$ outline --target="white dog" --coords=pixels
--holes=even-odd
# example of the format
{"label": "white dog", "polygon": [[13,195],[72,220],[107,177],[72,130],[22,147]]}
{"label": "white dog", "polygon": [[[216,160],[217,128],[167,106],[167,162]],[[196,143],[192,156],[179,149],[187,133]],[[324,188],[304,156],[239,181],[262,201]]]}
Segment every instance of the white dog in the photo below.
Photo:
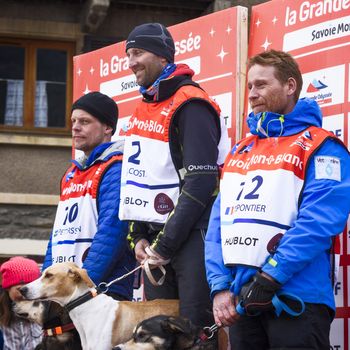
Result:
{"label": "white dog", "polygon": [[178,300],[158,300],[147,302],[139,302],[117,301],[110,297],[104,294],[98,294],[94,285],[84,269],[78,268],[74,263],[59,263],[50,267],[45,270],[40,278],[22,287],[20,291],[25,298],[31,300],[52,300],[67,308],[70,316],[79,333],[84,350],[109,350],[116,345],[122,343],[131,338],[133,329],[140,321],[159,314],[171,315],[176,316],[179,312]]}

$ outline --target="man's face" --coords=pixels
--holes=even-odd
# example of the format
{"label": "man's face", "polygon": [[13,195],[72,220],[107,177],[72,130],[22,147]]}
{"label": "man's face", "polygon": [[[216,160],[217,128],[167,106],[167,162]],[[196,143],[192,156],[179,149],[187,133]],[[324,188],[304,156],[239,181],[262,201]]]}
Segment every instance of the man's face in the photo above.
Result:
{"label": "man's face", "polygon": [[77,149],[83,151],[87,155],[89,155],[95,147],[102,143],[110,141],[111,137],[112,128],[102,123],[96,118],[87,112],[83,110],[79,109],[75,109],[72,113],[71,119],[72,125],[72,135],[74,146]]}
{"label": "man's face", "polygon": [[129,59],[129,67],[133,72],[135,74],[138,85],[145,87],[149,87],[158,78],[167,62],[165,59],[145,50],[137,48],[131,48],[127,50],[127,55]]}
{"label": "man's face", "polygon": [[293,92],[289,83],[282,84],[275,76],[275,68],[272,66],[263,66],[256,64],[251,67],[248,72],[248,87],[249,93],[248,97],[250,105],[254,114],[261,112],[272,112],[282,114],[286,114],[292,111],[294,107]]}

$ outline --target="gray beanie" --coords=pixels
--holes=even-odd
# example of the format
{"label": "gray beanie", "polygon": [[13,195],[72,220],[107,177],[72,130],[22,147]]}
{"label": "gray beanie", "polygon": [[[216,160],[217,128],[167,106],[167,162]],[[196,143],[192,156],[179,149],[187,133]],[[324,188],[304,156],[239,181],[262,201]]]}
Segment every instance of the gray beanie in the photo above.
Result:
{"label": "gray beanie", "polygon": [[165,26],[159,23],[147,23],[135,27],[131,32],[128,37],[126,43],[126,51],[130,48],[139,48],[153,53],[158,56],[166,58],[169,63],[174,63],[175,48],[174,41],[170,33]]}

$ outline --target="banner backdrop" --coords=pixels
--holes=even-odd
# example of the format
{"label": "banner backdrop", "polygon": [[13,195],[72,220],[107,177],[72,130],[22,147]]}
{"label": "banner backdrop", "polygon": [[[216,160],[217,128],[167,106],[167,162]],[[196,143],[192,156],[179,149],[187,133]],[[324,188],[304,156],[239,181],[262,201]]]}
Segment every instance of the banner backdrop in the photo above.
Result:
{"label": "banner backdrop", "polygon": [[[252,11],[250,31],[249,57],[265,50],[276,49],[287,51],[296,58],[303,74],[303,88],[300,97],[308,97],[317,101],[323,111],[323,127],[331,131],[349,146],[350,142],[350,122],[350,97],[349,93],[350,81],[349,77],[350,53],[350,0],[327,0],[315,1],[287,0],[283,1],[275,0],[253,7]],[[349,299],[349,272],[350,256],[349,231],[347,228],[341,238],[341,251],[339,276],[335,288],[337,311],[331,330],[331,349],[350,349],[349,340],[349,323],[348,318],[350,314]],[[247,128],[244,123],[243,130],[243,135],[247,134]]]}
{"label": "banner backdrop", "polygon": [[[240,119],[243,109],[243,97],[245,77],[245,62],[247,55],[247,9],[243,7],[231,8],[176,25],[168,28],[174,38],[176,51],[175,56],[175,63],[187,63],[195,72],[193,79],[201,85],[219,104],[228,127],[231,139],[235,141],[240,129]],[[115,138],[123,137],[127,128],[128,120],[141,96],[133,73],[128,67],[128,59],[125,52],[125,41],[92,52],[74,57],[74,71],[73,90],[74,100],[91,91],[99,91],[111,97],[117,102],[119,109],[119,119]]]}

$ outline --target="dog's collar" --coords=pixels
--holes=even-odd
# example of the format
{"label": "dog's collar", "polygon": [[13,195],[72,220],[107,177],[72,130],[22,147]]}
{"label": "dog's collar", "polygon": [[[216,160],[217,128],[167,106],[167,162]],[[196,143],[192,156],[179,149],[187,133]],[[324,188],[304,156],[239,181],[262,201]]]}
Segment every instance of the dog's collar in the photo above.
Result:
{"label": "dog's collar", "polygon": [[96,290],[91,290],[74,300],[68,303],[65,307],[67,310],[69,312],[75,308],[76,307],[97,296],[99,293],[100,295],[100,290],[98,289],[94,289]]}
{"label": "dog's collar", "polygon": [[[209,340],[213,337],[215,332],[217,332],[218,328],[219,327],[215,324],[210,327],[204,327],[200,332],[192,345],[192,346],[207,342]],[[189,349],[192,347],[188,348]]]}
{"label": "dog's collar", "polygon": [[195,341],[194,344],[196,344],[207,341],[207,340],[211,338],[208,335],[205,330],[202,330]]}
{"label": "dog's collar", "polygon": [[55,327],[53,328],[43,329],[43,335],[46,337],[60,335],[68,331],[75,329],[75,327],[73,323],[69,323],[64,325]]}

